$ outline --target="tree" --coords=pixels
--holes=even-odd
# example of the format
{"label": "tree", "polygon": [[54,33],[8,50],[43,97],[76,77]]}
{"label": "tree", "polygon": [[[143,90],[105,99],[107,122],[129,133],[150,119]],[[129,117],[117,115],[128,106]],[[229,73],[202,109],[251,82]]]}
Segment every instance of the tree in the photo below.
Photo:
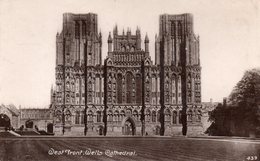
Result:
{"label": "tree", "polygon": [[23,131],[24,127],[24,125],[21,125],[19,129],[21,131]]}
{"label": "tree", "polygon": [[210,127],[205,131],[210,135],[223,135],[248,136],[251,134],[259,133],[260,131],[260,74],[260,70],[256,69],[246,71],[244,75],[234,88],[229,96],[227,105],[218,105],[214,110],[209,113],[209,119],[212,123]]}

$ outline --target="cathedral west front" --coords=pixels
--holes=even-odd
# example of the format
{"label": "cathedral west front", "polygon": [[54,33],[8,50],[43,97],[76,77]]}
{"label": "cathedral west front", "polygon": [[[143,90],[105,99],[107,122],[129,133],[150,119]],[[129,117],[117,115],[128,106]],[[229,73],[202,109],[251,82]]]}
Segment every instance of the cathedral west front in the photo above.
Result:
{"label": "cathedral west front", "polygon": [[[98,32],[98,18],[97,14],[90,13],[86,14],[79,14],[65,13],[63,16],[63,28],[61,32],[56,34],[56,62],[55,75],[56,79],[55,86],[51,92],[51,105],[50,110],[53,117],[53,127],[55,135],[72,135],[76,136],[85,135],[104,135],[104,130],[107,136],[134,135],[142,135],[142,126],[146,135],[159,135],[161,126],[160,117],[164,117],[164,127],[165,135],[182,135],[182,127],[183,107],[185,106],[187,120],[188,134],[198,134],[202,133],[201,115],[202,115],[201,94],[201,71],[200,60],[199,37],[193,33],[193,16],[190,14],[184,14],[174,15],[164,14],[159,16],[159,33],[155,37],[155,44],[150,44],[147,34],[143,40],[141,36],[141,31],[138,27],[135,31],[128,30],[124,31],[118,31],[117,25],[109,34],[107,40],[107,44],[102,44],[102,34]],[[149,45],[152,45],[155,52],[155,60],[152,61],[149,50]],[[102,57],[102,46],[107,45],[108,51],[104,60]],[[163,115],[159,113],[163,102],[164,107],[163,110]],[[160,75],[163,69],[163,79]],[[144,49],[140,48],[144,45]]]}

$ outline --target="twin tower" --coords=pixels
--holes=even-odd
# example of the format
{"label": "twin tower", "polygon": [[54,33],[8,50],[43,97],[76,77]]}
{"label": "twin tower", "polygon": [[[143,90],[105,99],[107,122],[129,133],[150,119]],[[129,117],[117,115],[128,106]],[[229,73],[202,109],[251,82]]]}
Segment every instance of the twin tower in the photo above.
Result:
{"label": "twin tower", "polygon": [[[159,121],[160,99],[163,98],[165,109],[164,113],[165,129],[165,135],[177,135],[181,133],[180,129],[183,106],[186,106],[188,126],[193,126],[193,130],[188,132],[196,131],[196,127],[201,127],[201,73],[199,49],[199,37],[194,34],[193,29],[193,18],[191,14],[170,15],[166,14],[160,15],[159,20],[159,33],[155,38],[155,64],[151,59],[149,52],[149,39],[146,34],[144,41],[142,42],[140,28],[134,33],[128,30],[120,35],[116,25],[109,35],[107,40],[108,46],[108,52],[106,58],[103,63],[102,56],[102,34],[98,32],[98,26],[97,15],[92,13],[84,14],[79,14],[65,13],[63,16],[63,28],[61,33],[57,33],[56,38],[56,80],[55,87],[51,93],[51,108],[53,113],[55,129],[56,133],[60,133],[62,124],[65,128],[66,132],[77,135],[81,135],[84,127],[84,115],[88,115],[88,133],[95,135],[101,135],[104,127],[102,120],[105,109],[107,116],[107,135],[139,135],[141,130],[141,124],[140,119],[141,115],[142,99],[146,107],[145,112],[146,132],[150,135],[155,135],[159,134],[160,125]],[[164,81],[163,94],[164,97],[160,97],[160,81]],[[62,120],[62,113],[65,114],[65,124]],[[107,108],[104,108],[104,97],[106,100]],[[163,69],[164,76],[160,78]],[[87,111],[83,111],[87,104]],[[145,44],[142,50],[141,43]],[[141,67],[143,62],[144,66],[142,71]]]}

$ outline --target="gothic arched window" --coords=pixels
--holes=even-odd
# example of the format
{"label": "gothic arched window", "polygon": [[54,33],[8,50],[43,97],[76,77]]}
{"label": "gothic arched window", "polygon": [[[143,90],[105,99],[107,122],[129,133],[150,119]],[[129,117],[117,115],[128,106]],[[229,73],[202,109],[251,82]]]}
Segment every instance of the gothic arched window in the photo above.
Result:
{"label": "gothic arched window", "polygon": [[124,52],[126,51],[126,47],[124,46],[122,46],[121,51]]}
{"label": "gothic arched window", "polygon": [[93,122],[93,112],[90,110],[88,113],[88,120],[89,122]]}
{"label": "gothic arched window", "polygon": [[75,124],[79,124],[80,122],[80,112],[78,111],[76,111],[75,116]]}
{"label": "gothic arched window", "polygon": [[119,121],[122,121],[125,116],[125,113],[122,109],[120,112]]}
{"label": "gothic arched window", "polygon": [[177,111],[173,111],[173,115],[172,119],[173,117],[172,123],[175,124],[177,123]]}
{"label": "gothic arched window", "polygon": [[114,121],[117,122],[119,121],[119,113],[120,112],[116,111],[114,113]]}
{"label": "gothic arched window", "polygon": [[108,113],[108,121],[111,122],[113,121],[113,114],[111,110],[109,110]]}
{"label": "gothic arched window", "polygon": [[183,123],[182,122],[182,110],[180,110],[179,113],[179,124]]}
{"label": "gothic arched window", "polygon": [[75,26],[75,37],[78,38],[79,38],[80,30],[80,26],[79,22],[76,21]]}
{"label": "gothic arched window", "polygon": [[132,98],[133,84],[132,80],[133,78],[132,74],[128,72],[126,75],[126,103],[132,103]]}
{"label": "gothic arched window", "polygon": [[152,111],[152,122],[156,122],[156,111]]}
{"label": "gothic arched window", "polygon": [[137,74],[136,77],[136,103],[140,104],[142,101],[142,79],[140,74]]}
{"label": "gothic arched window", "polygon": [[81,114],[81,124],[84,124],[84,119],[85,115],[84,117],[84,111],[82,111]]}
{"label": "gothic arched window", "polygon": [[157,121],[160,122],[160,111],[158,111],[157,114]]}
{"label": "gothic arched window", "polygon": [[118,103],[122,103],[122,74],[118,74],[117,79],[117,101]]}
{"label": "gothic arched window", "polygon": [[132,46],[130,51],[133,52],[135,51],[135,48]]}
{"label": "gothic arched window", "polygon": [[82,35],[85,36],[86,36],[86,24],[83,20],[82,25]]}
{"label": "gothic arched window", "polygon": [[181,36],[182,36],[182,25],[180,21],[178,24],[178,35]]}
{"label": "gothic arched window", "polygon": [[97,111],[97,122],[101,122],[101,111]]}
{"label": "gothic arched window", "polygon": [[171,35],[174,36],[176,35],[176,26],[174,21],[172,21],[171,24]]}

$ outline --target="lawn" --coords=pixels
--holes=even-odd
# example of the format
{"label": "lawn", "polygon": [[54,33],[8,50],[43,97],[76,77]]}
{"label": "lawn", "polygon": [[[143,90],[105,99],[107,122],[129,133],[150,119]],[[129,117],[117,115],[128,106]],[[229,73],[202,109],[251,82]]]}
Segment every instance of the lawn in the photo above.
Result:
{"label": "lawn", "polygon": [[241,139],[208,139],[192,138],[178,137],[174,138],[166,137],[118,137],[114,138],[108,137],[90,137],[86,138],[82,137],[75,138],[65,137],[34,137],[32,138],[20,137],[18,138],[0,138],[0,161],[47,161],[51,160],[64,161],[102,160],[106,161],[111,160],[138,160],[142,161],[149,160],[160,160],[164,161],[169,160],[189,161],[196,160],[233,160],[240,161],[250,159],[259,158],[260,150],[260,142]]}

